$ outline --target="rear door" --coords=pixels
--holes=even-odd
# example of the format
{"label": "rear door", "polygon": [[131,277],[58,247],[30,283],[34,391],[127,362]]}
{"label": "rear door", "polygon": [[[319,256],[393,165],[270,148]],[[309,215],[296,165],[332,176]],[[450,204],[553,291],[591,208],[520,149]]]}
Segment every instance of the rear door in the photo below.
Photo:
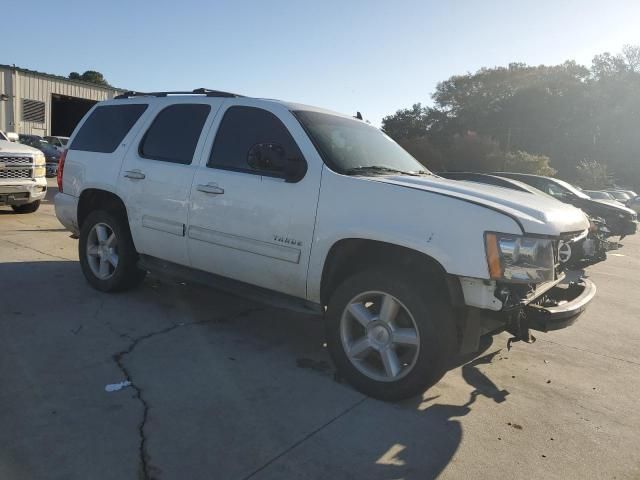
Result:
{"label": "rear door", "polygon": [[193,162],[202,148],[202,131],[215,114],[220,105],[220,100],[192,97],[172,97],[158,100],[152,104],[154,111],[148,116],[149,120],[127,152],[120,173],[121,191],[125,197],[133,239],[138,252],[180,264],[188,265],[185,237],[188,214],[188,198],[195,168]]}
{"label": "rear door", "polygon": [[[192,266],[196,268],[244,282],[300,297],[306,297],[306,273],[312,241],[321,175],[321,163],[312,144],[291,112],[280,104],[241,99],[227,102],[214,122],[210,136],[202,154],[203,158],[194,178],[191,199],[190,222],[187,239]],[[275,164],[273,169],[252,167],[249,151],[256,145],[266,145],[282,152],[282,158],[298,158],[308,165],[303,178],[294,183],[286,182]]]}

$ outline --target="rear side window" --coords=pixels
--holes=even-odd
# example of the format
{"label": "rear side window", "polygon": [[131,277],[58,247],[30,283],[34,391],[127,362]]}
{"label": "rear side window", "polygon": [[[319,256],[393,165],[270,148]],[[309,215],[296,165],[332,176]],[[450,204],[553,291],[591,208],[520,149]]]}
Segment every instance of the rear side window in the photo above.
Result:
{"label": "rear side window", "polygon": [[141,157],[150,159],[183,164],[191,164],[197,143],[210,110],[210,106],[205,104],[176,104],[164,108],[156,117],[144,136],[139,147],[139,153]]}
{"label": "rear side window", "polygon": [[147,108],[147,104],[127,104],[125,105],[110,105],[100,106],[95,109],[84,123],[71,145],[69,150],[75,150],[104,153],[113,153],[131,128]]}
{"label": "rear side window", "polygon": [[276,144],[283,147],[288,156],[294,156],[303,157],[291,134],[282,122],[273,114],[265,110],[253,107],[238,107],[230,107],[225,114],[217,133],[215,141],[208,162],[209,167],[260,174],[267,174],[274,173],[254,168],[248,162],[249,150],[254,146],[260,144]]}

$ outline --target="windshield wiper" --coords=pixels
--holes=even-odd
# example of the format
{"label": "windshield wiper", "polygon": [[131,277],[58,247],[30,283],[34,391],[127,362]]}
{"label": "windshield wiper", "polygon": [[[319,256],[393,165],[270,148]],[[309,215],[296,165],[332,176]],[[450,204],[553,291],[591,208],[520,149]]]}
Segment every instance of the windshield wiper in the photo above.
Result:
{"label": "windshield wiper", "polygon": [[431,173],[423,170],[417,171],[405,171],[397,169],[391,167],[381,166],[373,166],[362,166],[354,167],[349,169],[344,172],[348,175],[353,175],[370,173],[375,174],[383,174],[394,173],[404,175],[414,176],[427,175]]}

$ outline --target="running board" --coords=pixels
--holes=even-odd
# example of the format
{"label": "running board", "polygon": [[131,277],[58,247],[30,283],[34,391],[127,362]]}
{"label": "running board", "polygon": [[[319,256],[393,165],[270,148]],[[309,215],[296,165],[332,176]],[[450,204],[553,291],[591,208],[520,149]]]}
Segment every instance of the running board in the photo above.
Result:
{"label": "running board", "polygon": [[159,277],[171,280],[181,280],[206,286],[274,307],[290,310],[302,313],[320,315],[324,314],[324,309],[321,305],[289,295],[214,274],[184,266],[146,255],[140,255],[138,263],[139,268],[146,270]]}

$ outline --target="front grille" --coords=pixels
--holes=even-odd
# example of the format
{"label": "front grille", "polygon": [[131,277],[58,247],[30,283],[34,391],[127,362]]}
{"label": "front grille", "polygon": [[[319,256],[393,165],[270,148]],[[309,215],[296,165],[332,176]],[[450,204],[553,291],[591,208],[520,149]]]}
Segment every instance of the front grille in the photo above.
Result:
{"label": "front grille", "polygon": [[33,157],[29,156],[4,156],[0,155],[0,163],[4,163],[6,166],[21,165],[31,165],[33,161]]}
{"label": "front grille", "polygon": [[32,156],[4,156],[0,155],[0,179],[27,179],[32,178],[33,172],[32,168],[34,160]]}
{"label": "front grille", "polygon": [[28,179],[32,177],[31,168],[8,168],[4,169],[0,169],[0,179]]}

